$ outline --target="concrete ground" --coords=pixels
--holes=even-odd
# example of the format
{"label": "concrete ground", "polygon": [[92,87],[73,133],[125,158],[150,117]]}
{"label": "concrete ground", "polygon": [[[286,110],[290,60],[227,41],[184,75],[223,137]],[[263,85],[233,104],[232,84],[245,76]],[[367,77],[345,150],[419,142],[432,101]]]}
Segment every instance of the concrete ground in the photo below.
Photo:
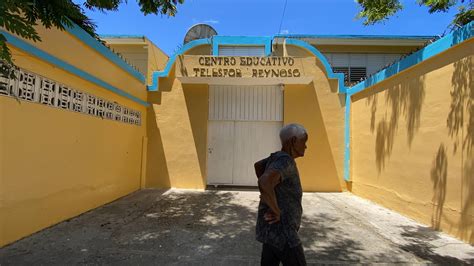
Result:
{"label": "concrete ground", "polygon": [[[52,265],[88,264],[138,265],[254,265],[259,264],[261,245],[254,240],[254,230],[258,193],[251,191],[206,191],[168,190],[143,190],[47,229],[0,249],[0,265],[23,265],[27,264]],[[403,216],[348,193],[304,193],[304,216],[300,232],[308,264],[398,263],[411,264],[424,264],[433,263],[445,265],[474,264],[474,247],[439,232],[434,231]]]}

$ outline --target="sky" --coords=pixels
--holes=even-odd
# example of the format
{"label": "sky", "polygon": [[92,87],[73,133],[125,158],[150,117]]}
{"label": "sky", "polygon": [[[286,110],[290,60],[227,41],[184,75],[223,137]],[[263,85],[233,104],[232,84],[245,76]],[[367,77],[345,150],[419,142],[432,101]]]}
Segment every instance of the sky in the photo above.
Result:
{"label": "sky", "polygon": [[[278,33],[288,34],[355,35],[439,35],[444,33],[457,11],[456,7],[445,13],[428,14],[428,8],[419,6],[415,0],[400,0],[405,8],[385,22],[372,26],[364,26],[361,19],[355,18],[360,9],[357,3],[353,0],[185,0],[184,4],[178,6],[178,14],[174,17],[159,15],[151,15],[143,16],[135,0],[128,0],[127,3],[122,3],[118,11],[108,12],[85,10],[87,15],[97,26],[96,32],[101,35],[107,34],[118,35],[144,35],[170,56],[182,45],[185,34],[190,27],[198,23],[206,23],[215,28],[219,35],[234,36],[271,36]],[[73,0],[77,3],[84,3],[79,0]]]}

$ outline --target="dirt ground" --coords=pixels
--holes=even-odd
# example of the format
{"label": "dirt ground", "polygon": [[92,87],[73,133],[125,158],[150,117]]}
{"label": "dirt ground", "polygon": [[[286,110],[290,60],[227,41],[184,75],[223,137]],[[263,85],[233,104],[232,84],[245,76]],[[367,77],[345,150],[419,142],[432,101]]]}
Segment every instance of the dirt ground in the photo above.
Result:
{"label": "dirt ground", "polygon": [[[27,264],[44,265],[96,264],[131,265],[258,265],[261,247],[254,239],[254,227],[259,194],[254,191],[203,191],[181,190],[150,190],[136,192],[121,199],[49,228],[0,249],[0,265],[23,265]],[[300,232],[308,264],[398,263],[415,264],[474,264],[474,247],[415,222],[403,216],[348,193],[305,193],[303,199],[304,215]]]}

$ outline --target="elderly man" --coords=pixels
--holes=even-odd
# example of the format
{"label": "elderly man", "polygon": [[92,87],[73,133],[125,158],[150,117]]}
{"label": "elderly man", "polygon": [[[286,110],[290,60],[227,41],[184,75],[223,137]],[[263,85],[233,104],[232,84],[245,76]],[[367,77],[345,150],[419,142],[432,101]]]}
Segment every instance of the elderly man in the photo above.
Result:
{"label": "elderly man", "polygon": [[285,265],[306,265],[304,253],[298,234],[300,226],[302,214],[302,190],[298,170],[294,159],[300,157],[304,156],[308,136],[304,127],[298,124],[290,124],[283,127],[280,131],[280,138],[282,146],[281,151],[273,153],[267,158],[255,163],[255,169],[261,194],[261,199],[259,204],[256,231],[256,239],[263,244],[261,261],[261,265],[277,265],[281,262]]}

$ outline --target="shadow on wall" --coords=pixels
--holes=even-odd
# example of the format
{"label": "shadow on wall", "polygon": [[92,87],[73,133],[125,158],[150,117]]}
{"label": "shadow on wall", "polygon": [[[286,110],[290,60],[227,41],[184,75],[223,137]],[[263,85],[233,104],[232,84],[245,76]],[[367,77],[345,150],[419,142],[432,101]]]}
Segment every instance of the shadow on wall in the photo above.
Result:
{"label": "shadow on wall", "polygon": [[464,170],[463,172],[462,185],[462,202],[461,208],[460,235],[462,239],[466,239],[470,243],[474,243],[474,154],[471,153],[463,166]]}
{"label": "shadow on wall", "polygon": [[[393,151],[397,130],[401,119],[406,121],[407,137],[408,146],[410,147],[420,127],[420,118],[426,93],[428,93],[425,83],[425,74],[429,73],[452,64],[453,68],[451,79],[450,93],[450,97],[446,97],[445,102],[450,101],[449,111],[438,119],[442,122],[445,118],[448,133],[451,140],[440,142],[437,151],[433,156],[430,172],[433,191],[432,201],[433,205],[433,211],[431,215],[432,226],[437,229],[459,228],[459,232],[452,232],[464,240],[474,244],[474,108],[473,57],[468,53],[468,49],[454,48],[450,52],[432,59],[422,67],[415,67],[408,72],[399,74],[403,81],[399,83],[394,79],[388,81],[382,86],[378,85],[373,91],[354,96],[358,99],[365,98],[371,112],[370,129],[375,135],[375,147],[376,165],[379,175],[383,170]],[[447,186],[451,179],[448,169],[448,158],[451,152],[461,161],[461,185],[460,195],[454,195],[461,206],[460,215],[460,220],[449,220],[447,215],[443,215],[443,209],[447,195]],[[385,115],[377,114],[378,101],[384,101],[387,107]],[[459,184],[449,184],[454,187]],[[456,162],[449,162],[454,166]],[[456,180],[456,176],[451,180]]]}
{"label": "shadow on wall", "polygon": [[461,211],[460,232],[462,239],[468,239],[472,244],[474,241],[474,153],[473,149],[474,143],[474,76],[472,73],[473,65],[471,56],[454,63],[454,70],[451,81],[452,83],[450,111],[447,118],[447,126],[449,134],[453,142],[453,153],[462,152],[462,162],[461,195]]}
{"label": "shadow on wall", "polygon": [[181,74],[181,76],[185,77],[189,77],[188,76],[187,68],[185,67],[186,65],[184,63],[184,57],[183,55],[179,55],[178,57],[177,55],[177,60],[180,67],[179,67]]}
{"label": "shadow on wall", "polygon": [[443,208],[446,196],[447,176],[447,170],[448,164],[445,145],[441,144],[439,148],[431,170],[431,180],[433,184],[433,199],[432,197],[433,207],[432,217],[431,222],[434,229],[439,229],[441,221]]}
{"label": "shadow on wall", "polygon": [[377,106],[378,94],[373,94],[367,98],[367,104],[371,106],[371,132],[376,131],[376,163],[379,174],[383,169],[392,152],[394,141],[399,124],[399,120],[401,116],[406,116],[408,144],[410,146],[420,125],[420,117],[425,96],[425,91],[424,76],[418,77],[413,77],[408,81],[398,85],[385,91],[385,101],[387,106],[390,111],[385,113],[383,118],[375,125],[375,117],[377,110]]}
{"label": "shadow on wall", "polygon": [[[454,143],[454,152],[456,152],[461,144],[462,151],[470,152],[473,146],[474,132],[474,90],[473,75],[469,73],[473,70],[472,57],[468,57],[454,63],[454,70],[452,78],[451,102],[450,111],[447,120],[447,126],[449,131],[449,135],[453,138]],[[463,127],[466,123],[466,128]]]}

